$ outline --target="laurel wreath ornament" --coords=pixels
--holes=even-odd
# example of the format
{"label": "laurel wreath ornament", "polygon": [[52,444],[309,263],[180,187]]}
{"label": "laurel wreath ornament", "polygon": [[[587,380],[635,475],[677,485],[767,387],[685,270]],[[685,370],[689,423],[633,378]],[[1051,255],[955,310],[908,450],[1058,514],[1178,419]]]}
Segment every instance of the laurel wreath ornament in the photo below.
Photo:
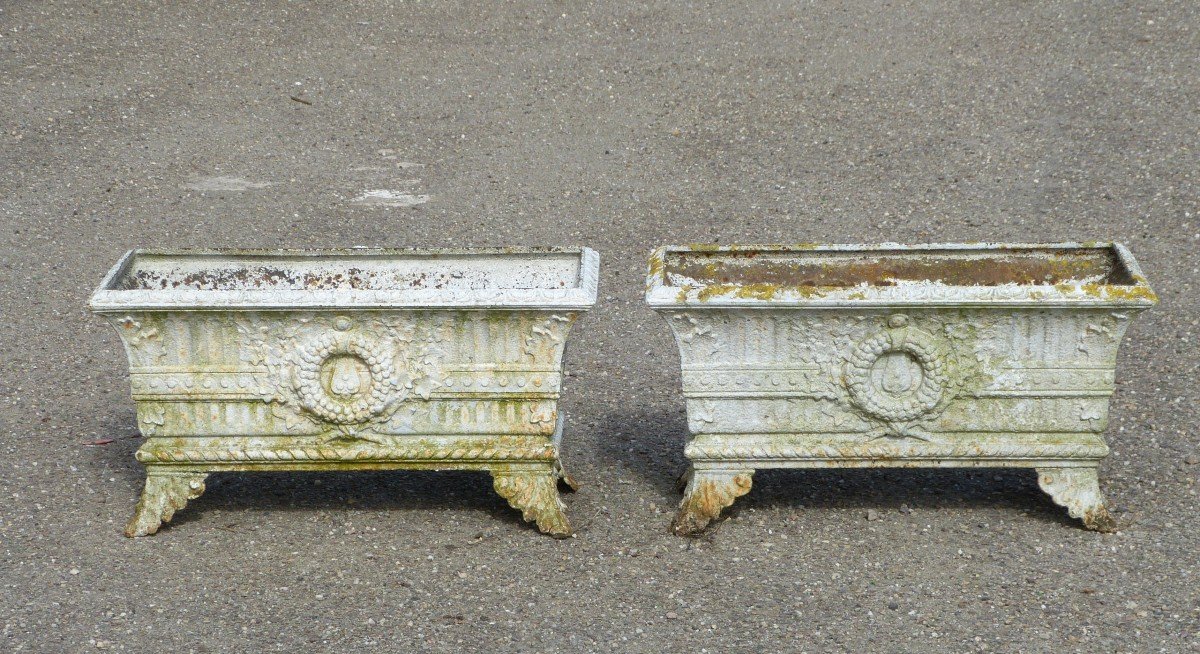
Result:
{"label": "laurel wreath ornament", "polygon": [[[897,314],[889,318],[888,328],[872,335],[860,342],[850,354],[846,367],[846,383],[852,402],[865,413],[890,423],[900,423],[912,421],[932,411],[942,400],[947,384],[944,353],[932,336],[921,331],[909,328],[907,316]],[[922,370],[922,379],[915,390],[903,395],[894,395],[881,392],[871,380],[872,371],[878,360],[889,353],[903,353],[912,357]]]}
{"label": "laurel wreath ornament", "polygon": [[[340,425],[361,424],[381,415],[398,400],[399,382],[397,378],[392,354],[381,344],[356,335],[328,333],[319,336],[306,346],[299,348],[295,373],[295,387],[302,406],[322,419]],[[329,358],[340,355],[353,356],[366,365],[370,378],[369,391],[356,393],[347,400],[331,398],[321,381],[321,370]]]}

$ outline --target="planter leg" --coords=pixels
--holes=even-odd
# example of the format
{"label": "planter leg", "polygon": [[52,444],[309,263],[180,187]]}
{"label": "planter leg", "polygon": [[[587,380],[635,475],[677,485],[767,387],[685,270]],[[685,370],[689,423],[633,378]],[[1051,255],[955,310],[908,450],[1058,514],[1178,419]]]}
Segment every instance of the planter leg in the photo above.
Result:
{"label": "planter leg", "polygon": [[723,509],[731,505],[736,498],[748,493],[751,487],[753,470],[716,471],[704,470],[692,470],[687,477],[686,493],[672,526],[672,533],[682,536],[695,536],[700,534],[709,524],[718,517]]}
{"label": "planter leg", "polygon": [[1115,520],[1108,511],[1098,485],[1098,470],[1094,467],[1039,467],[1037,471],[1039,485],[1043,491],[1050,495],[1055,503],[1066,508],[1071,516],[1081,520],[1088,529],[1108,533],[1115,532],[1118,528]]}
{"label": "planter leg", "polygon": [[675,484],[677,492],[682,493],[686,492],[687,488],[691,481],[692,477],[692,469],[689,467],[676,478]]}
{"label": "planter leg", "polygon": [[579,488],[578,482],[566,472],[564,467],[561,461],[556,461],[554,465],[554,472],[556,476],[558,487],[561,490],[569,492],[576,492]]}
{"label": "planter leg", "polygon": [[552,469],[542,472],[492,472],[494,488],[498,494],[505,498],[512,507],[521,511],[525,521],[535,522],[540,531],[557,538],[567,538],[573,533],[565,514],[565,507],[560,498],[557,486],[559,476],[556,470]]}
{"label": "planter leg", "polygon": [[188,501],[199,497],[205,490],[204,482],[209,473],[185,472],[166,472],[148,469],[144,490],[135,510],[135,514],[125,528],[125,535],[130,538],[155,534],[162,524],[170,521],[175,513],[185,507]]}

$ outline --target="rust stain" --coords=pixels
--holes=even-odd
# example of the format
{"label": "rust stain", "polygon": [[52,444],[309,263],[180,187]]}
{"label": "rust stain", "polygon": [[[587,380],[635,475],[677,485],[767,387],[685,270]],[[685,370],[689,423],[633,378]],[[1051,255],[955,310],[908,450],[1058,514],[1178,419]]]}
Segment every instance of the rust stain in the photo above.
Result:
{"label": "rust stain", "polygon": [[768,286],[794,288],[809,287],[844,288],[862,285],[891,286],[900,281],[936,281],[955,286],[1050,285],[1079,281],[1101,286],[1132,286],[1138,281],[1120,266],[1112,251],[1105,249],[1047,251],[1033,254],[1017,252],[969,256],[931,252],[861,253],[852,255],[832,252],[767,261],[768,250],[740,251],[718,251],[708,246],[691,246],[692,252],[675,255],[667,267],[668,274],[711,285],[757,286],[756,295]]}

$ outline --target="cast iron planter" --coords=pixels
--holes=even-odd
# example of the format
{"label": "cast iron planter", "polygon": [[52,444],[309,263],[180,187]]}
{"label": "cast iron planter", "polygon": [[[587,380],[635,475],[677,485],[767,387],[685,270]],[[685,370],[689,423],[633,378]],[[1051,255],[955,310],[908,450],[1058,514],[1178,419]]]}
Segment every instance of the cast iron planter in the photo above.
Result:
{"label": "cast iron planter", "polygon": [[144,492],[126,532],[129,537],[152,534],[178,510],[202,493],[208,473],[219,471],[409,469],[490,470],[496,491],[544,532],[559,537],[571,534],[556,485],[564,477],[559,460],[561,361],[568,332],[578,314],[595,304],[599,255],[587,248],[574,250],[526,249],[480,250],[347,250],[131,251],[111,270],[89,304],[115,327],[126,348],[139,427],[146,440],[136,454],[148,473]]}
{"label": "cast iron planter", "polygon": [[664,247],[652,253],[646,300],[668,320],[680,350],[690,438],[685,451],[692,464],[685,497],[672,529],[679,534],[697,534],[749,488],[757,468],[906,467],[1035,467],[1041,488],[1092,530],[1116,529],[1097,485],[1097,466],[1110,451],[1103,440],[1119,342],[1133,316],[1157,301],[1130,253],[1121,245],[954,245]]}

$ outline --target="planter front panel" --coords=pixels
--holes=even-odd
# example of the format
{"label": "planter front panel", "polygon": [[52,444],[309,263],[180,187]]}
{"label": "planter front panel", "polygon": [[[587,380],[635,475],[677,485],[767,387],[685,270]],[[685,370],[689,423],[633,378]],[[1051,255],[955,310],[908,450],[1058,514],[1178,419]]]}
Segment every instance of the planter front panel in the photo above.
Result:
{"label": "planter front panel", "polygon": [[452,434],[552,436],[561,382],[560,364],[566,337],[576,314],[570,312],[452,311],[342,312],[165,312],[131,313],[111,319],[128,350],[133,397],[138,403],[139,425],[143,435],[167,437],[258,436],[315,438]]}
{"label": "planter front panel", "polygon": [[[1031,310],[1005,311],[984,309],[879,311],[795,310],[780,311],[697,310],[666,312],[681,352],[683,389],[693,434],[857,434],[862,436],[986,432],[1031,433],[1099,433],[1106,428],[1108,398],[1113,391],[1116,347],[1129,322],[1128,314],[1107,310]],[[921,350],[924,360],[905,348],[867,357],[872,344],[894,336]],[[903,328],[889,328],[889,320],[907,321]],[[929,398],[916,398],[923,384]]]}

